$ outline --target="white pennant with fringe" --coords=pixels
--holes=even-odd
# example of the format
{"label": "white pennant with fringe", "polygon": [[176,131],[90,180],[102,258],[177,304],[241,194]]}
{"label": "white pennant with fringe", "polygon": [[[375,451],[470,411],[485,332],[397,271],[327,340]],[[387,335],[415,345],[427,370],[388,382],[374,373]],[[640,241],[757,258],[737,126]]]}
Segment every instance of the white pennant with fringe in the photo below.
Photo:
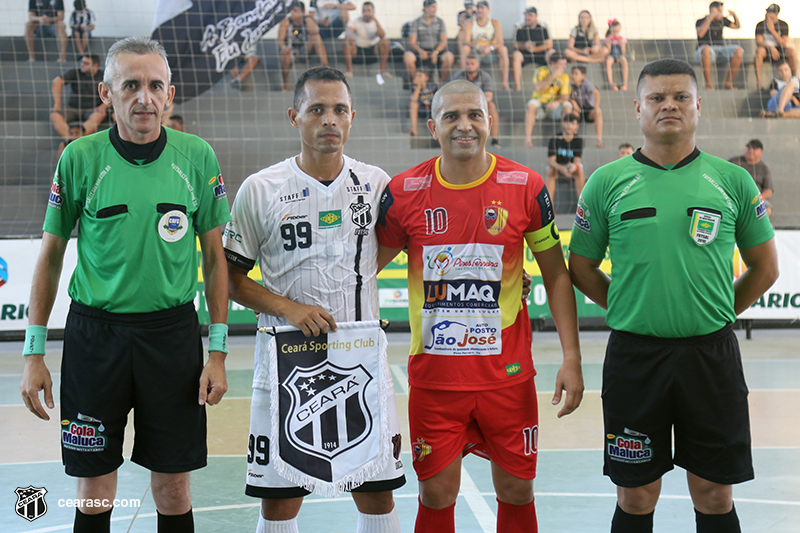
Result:
{"label": "white pennant with fringe", "polygon": [[[301,372],[314,372],[313,368],[305,369],[298,367],[280,383],[278,358],[292,357],[292,353],[279,353],[275,334],[300,331],[293,327],[259,328],[259,333],[269,333],[272,337],[268,343],[271,404],[270,460],[278,474],[295,484],[324,497],[336,497],[368,481],[385,469],[392,456],[392,445],[389,429],[388,398],[393,386],[387,359],[387,341],[379,320],[374,321],[337,323],[337,331],[323,336],[304,338],[306,352],[322,352],[324,347],[326,361],[313,366],[318,369],[322,364],[328,368],[355,369],[358,374],[371,377],[364,387],[363,400],[367,410],[369,433],[356,443],[348,443],[344,450],[307,450],[294,445],[288,435],[291,426],[289,418],[298,414],[293,408],[283,420],[280,414],[280,394],[282,390],[291,397],[294,387],[294,405],[303,397],[298,388],[291,385],[302,381]],[[285,459],[294,455],[296,461],[302,461],[303,452],[330,463],[331,480],[321,479],[302,469],[303,465],[292,464]],[[295,450],[281,450],[281,442],[288,442]],[[310,398],[307,377],[303,393]],[[339,372],[330,372],[327,377],[333,381],[333,375],[344,375]],[[334,398],[333,404],[340,404],[340,414],[342,398]],[[337,395],[329,395],[321,402],[329,401]],[[316,404],[317,411],[322,411],[321,404]],[[286,436],[285,441],[281,439],[281,431]],[[318,432],[314,440],[320,441]]]}

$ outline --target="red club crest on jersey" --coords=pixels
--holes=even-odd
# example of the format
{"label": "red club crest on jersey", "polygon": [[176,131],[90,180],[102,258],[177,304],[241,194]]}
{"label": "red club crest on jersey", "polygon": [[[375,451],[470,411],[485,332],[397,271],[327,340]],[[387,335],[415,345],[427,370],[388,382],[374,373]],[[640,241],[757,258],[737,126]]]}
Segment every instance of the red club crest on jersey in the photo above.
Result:
{"label": "red club crest on jersey", "polygon": [[508,214],[507,210],[501,207],[495,206],[490,206],[485,208],[484,213],[484,224],[486,229],[491,235],[496,236],[502,232],[506,225]]}

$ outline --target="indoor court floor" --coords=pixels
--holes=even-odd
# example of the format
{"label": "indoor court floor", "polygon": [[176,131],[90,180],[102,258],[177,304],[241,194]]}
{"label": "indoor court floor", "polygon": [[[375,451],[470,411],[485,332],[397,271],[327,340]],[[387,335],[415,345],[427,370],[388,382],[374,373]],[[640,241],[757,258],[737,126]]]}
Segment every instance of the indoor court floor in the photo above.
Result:
{"label": "indoor court floor", "polygon": [[[534,485],[540,532],[607,533],[615,502],[615,487],[602,474],[601,367],[608,332],[585,332],[581,333],[586,394],[579,410],[560,421],[550,401],[561,355],[556,333],[534,333],[534,348],[540,409],[538,476]],[[753,330],[753,340],[745,340],[743,330],[739,334],[749,388],[756,480],[735,487],[735,503],[745,532],[797,533],[800,519],[800,329],[781,330]],[[22,369],[21,342],[1,342],[0,347],[0,529],[3,533],[71,531],[74,509],[59,506],[59,500],[75,497],[75,480],[65,475],[60,460],[58,404],[48,423],[37,419],[24,408],[18,389]],[[222,403],[209,409],[209,466],[191,474],[195,523],[197,532],[255,532],[259,501],[243,494],[251,385],[253,336],[232,337],[227,364],[229,389]],[[463,533],[494,533],[497,508],[487,461],[471,455],[463,463],[461,492],[456,507],[456,528]],[[112,532],[155,532],[157,515],[149,490],[149,472],[127,460],[120,469],[118,498],[142,500],[141,507],[116,508],[112,516]],[[349,495],[334,499],[308,497],[298,520],[301,533],[355,532],[356,511]],[[662,533],[694,532],[694,515],[681,468],[665,475],[661,500],[655,515],[655,531]],[[402,427],[407,428],[407,334],[389,334],[390,360]],[[408,483],[394,494],[403,532],[412,532],[417,506],[417,488],[406,428],[402,448]],[[15,514],[16,487],[46,487],[47,513],[31,523]],[[47,361],[58,389],[61,342],[49,342]],[[131,423],[125,441],[132,441]]]}

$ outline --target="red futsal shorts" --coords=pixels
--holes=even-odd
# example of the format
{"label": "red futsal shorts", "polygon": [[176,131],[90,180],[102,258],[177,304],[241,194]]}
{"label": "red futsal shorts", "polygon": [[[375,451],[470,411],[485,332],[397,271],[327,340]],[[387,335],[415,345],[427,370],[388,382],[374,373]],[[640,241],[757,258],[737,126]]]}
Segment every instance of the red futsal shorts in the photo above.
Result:
{"label": "red futsal shorts", "polygon": [[409,392],[409,419],[414,468],[420,481],[428,479],[440,472],[460,454],[474,453],[494,462],[506,472],[523,479],[534,479],[536,474],[538,429],[538,407],[534,379],[532,375],[529,380],[496,390],[478,391],[447,391],[413,388]]}

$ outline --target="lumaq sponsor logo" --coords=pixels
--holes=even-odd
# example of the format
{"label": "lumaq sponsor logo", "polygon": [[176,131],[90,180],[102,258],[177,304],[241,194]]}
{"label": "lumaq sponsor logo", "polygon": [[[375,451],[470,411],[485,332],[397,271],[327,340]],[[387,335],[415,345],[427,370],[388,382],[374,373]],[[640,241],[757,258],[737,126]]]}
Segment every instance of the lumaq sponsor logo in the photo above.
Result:
{"label": "lumaq sponsor logo", "polygon": [[494,355],[502,352],[501,336],[502,320],[499,302],[502,274],[502,246],[476,243],[454,245],[425,246],[423,252],[425,260],[423,272],[423,300],[421,312],[423,322],[422,339],[426,353],[451,356],[468,355]]}

